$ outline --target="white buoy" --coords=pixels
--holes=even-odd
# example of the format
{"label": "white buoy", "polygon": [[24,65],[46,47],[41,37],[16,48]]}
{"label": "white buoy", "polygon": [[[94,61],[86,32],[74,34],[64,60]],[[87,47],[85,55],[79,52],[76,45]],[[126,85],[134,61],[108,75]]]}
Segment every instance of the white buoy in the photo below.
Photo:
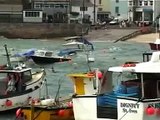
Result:
{"label": "white buoy", "polygon": [[44,99],[46,100],[41,100],[41,105],[49,106],[54,104],[55,102],[55,100],[53,99]]}
{"label": "white buoy", "polygon": [[91,57],[89,57],[88,60],[88,62],[94,62],[95,60],[95,58]]}

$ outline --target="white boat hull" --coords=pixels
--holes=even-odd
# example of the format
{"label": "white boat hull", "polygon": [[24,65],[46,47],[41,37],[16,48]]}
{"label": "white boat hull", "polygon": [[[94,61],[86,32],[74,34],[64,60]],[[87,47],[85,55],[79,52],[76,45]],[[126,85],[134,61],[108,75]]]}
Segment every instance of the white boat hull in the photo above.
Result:
{"label": "white boat hull", "polygon": [[73,98],[73,108],[75,120],[115,120],[117,119],[105,118],[97,118],[97,96],[81,96],[83,97],[79,97]]}
{"label": "white boat hull", "polygon": [[31,102],[31,100],[40,99],[41,92],[42,86],[46,83],[42,82],[44,81],[44,71],[41,71],[41,72],[33,74],[32,77],[33,81],[31,82],[25,83],[26,86],[24,91],[20,92],[16,92],[12,94],[5,95],[1,95],[0,98],[0,111],[5,111],[13,109],[27,105],[29,105]]}
{"label": "white boat hull", "polygon": [[[39,98],[39,94],[40,88],[39,88],[35,90],[34,90],[31,92],[30,92],[27,94],[22,95],[13,97],[6,98],[0,99],[0,107],[1,105],[0,110],[0,111],[4,111],[13,109],[24,106],[29,104],[29,99],[34,98],[34,99],[38,99]],[[12,105],[7,105],[7,100],[11,101],[12,103]]]}

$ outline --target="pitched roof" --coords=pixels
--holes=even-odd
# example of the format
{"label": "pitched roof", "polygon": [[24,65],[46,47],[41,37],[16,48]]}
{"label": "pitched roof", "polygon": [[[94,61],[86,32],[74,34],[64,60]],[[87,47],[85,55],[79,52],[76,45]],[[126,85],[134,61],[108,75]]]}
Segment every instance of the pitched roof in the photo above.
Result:
{"label": "pitched roof", "polygon": [[0,4],[22,4],[22,0],[0,0]]}
{"label": "pitched roof", "polygon": [[72,6],[78,6],[82,7],[84,5],[86,7],[93,7],[94,6],[93,3],[90,2],[90,0],[72,0],[71,2]]}

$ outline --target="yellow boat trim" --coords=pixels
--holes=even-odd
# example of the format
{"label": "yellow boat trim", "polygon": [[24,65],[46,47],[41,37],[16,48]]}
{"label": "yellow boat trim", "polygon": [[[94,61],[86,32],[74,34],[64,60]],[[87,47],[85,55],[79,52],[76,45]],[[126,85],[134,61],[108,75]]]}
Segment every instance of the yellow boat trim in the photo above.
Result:
{"label": "yellow boat trim", "polygon": [[76,74],[69,74],[66,76],[73,77],[77,77],[88,78],[92,78],[96,77],[92,74],[89,74],[80,73]]}

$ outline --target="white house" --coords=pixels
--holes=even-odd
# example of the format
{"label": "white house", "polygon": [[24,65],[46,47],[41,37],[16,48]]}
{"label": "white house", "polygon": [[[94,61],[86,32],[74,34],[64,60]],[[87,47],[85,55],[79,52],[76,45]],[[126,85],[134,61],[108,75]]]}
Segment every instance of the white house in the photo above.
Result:
{"label": "white house", "polygon": [[40,10],[24,10],[23,13],[23,22],[42,22],[43,20],[43,12]]}

